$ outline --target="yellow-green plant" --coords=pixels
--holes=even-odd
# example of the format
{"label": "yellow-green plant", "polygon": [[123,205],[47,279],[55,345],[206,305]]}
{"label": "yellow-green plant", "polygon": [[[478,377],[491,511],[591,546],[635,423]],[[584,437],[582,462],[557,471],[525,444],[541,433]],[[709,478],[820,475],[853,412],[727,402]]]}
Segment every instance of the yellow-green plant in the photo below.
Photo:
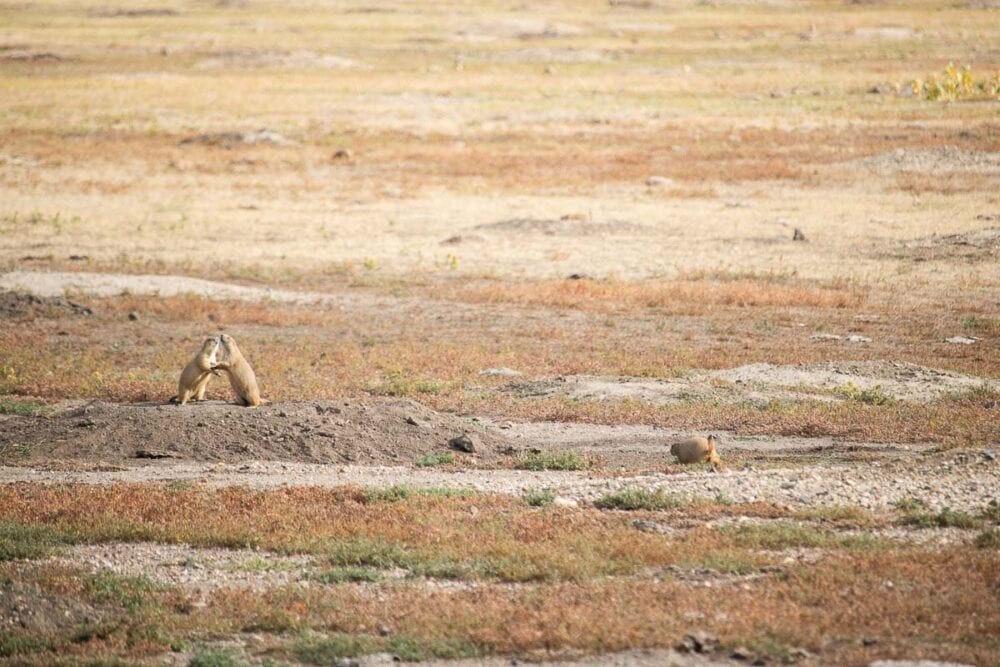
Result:
{"label": "yellow-green plant", "polygon": [[1000,98],[1000,71],[987,78],[977,80],[970,66],[957,67],[951,62],[941,74],[932,74],[925,80],[914,80],[911,84],[914,94],[919,95],[928,100],[963,100]]}

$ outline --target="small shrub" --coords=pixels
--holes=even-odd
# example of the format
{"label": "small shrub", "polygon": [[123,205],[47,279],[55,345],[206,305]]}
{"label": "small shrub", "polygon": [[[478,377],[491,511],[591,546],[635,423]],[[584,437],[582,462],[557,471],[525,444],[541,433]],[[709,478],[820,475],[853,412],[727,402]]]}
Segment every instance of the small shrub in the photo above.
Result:
{"label": "small shrub", "polygon": [[453,454],[449,452],[441,452],[439,453],[430,453],[426,454],[415,461],[415,465],[418,467],[432,467],[451,464],[456,460]]}
{"label": "small shrub", "polygon": [[337,541],[332,543],[328,547],[326,555],[329,564],[336,566],[366,566],[381,569],[389,569],[395,567],[406,567],[411,559],[406,550],[401,546],[379,540],[373,540],[365,538],[356,538]]}
{"label": "small shrub", "polygon": [[885,393],[879,384],[867,389],[860,389],[851,383],[848,383],[840,389],[840,393],[849,400],[877,406],[888,405],[894,403],[895,399],[891,396]]}
{"label": "small shrub", "polygon": [[86,594],[91,601],[100,604],[115,604],[120,605],[131,611],[154,604],[149,595],[158,588],[156,584],[148,578],[141,576],[135,577],[119,575],[109,571],[100,571],[83,578],[83,587]]}
{"label": "small shrub", "polygon": [[975,538],[974,542],[975,546],[981,549],[1000,549],[1000,529],[996,528],[993,528],[984,530]]}
{"label": "small shrub", "polygon": [[903,498],[894,503],[895,508],[903,512],[910,513],[923,511],[927,509],[927,505],[923,500],[915,498]]}
{"label": "small shrub", "polygon": [[379,385],[370,390],[374,395],[395,396],[408,396],[418,394],[438,394],[446,388],[446,383],[439,380],[420,378],[413,378],[406,375],[401,371],[396,371],[387,375]]}
{"label": "small shrub", "polygon": [[413,487],[406,485],[395,485],[390,487],[382,488],[369,487],[364,489],[363,494],[363,501],[366,503],[389,502],[396,502],[411,497],[416,492]]}
{"label": "small shrub", "polygon": [[995,499],[990,501],[987,505],[986,504],[981,512],[982,518],[989,522],[996,524],[1000,524],[1000,501]]}
{"label": "small shrub", "polygon": [[552,504],[556,496],[554,492],[546,490],[534,490],[526,493],[523,497],[526,504],[533,507],[540,507]]}
{"label": "small shrub", "polygon": [[686,503],[676,496],[666,494],[661,488],[653,491],[637,488],[627,488],[627,489],[606,495],[595,501],[594,506],[600,509],[639,510],[647,510],[658,511],[674,509],[682,506]]}
{"label": "small shrub", "polygon": [[987,78],[977,78],[973,73],[969,65],[958,67],[950,63],[941,74],[932,74],[925,80],[915,80],[910,84],[913,92],[927,100],[934,101],[950,101],[984,99],[1000,99],[1000,71]]}
{"label": "small shrub", "polygon": [[550,470],[571,471],[585,470],[589,467],[589,463],[574,452],[529,452],[520,455],[516,462],[516,468],[520,469],[538,471]]}

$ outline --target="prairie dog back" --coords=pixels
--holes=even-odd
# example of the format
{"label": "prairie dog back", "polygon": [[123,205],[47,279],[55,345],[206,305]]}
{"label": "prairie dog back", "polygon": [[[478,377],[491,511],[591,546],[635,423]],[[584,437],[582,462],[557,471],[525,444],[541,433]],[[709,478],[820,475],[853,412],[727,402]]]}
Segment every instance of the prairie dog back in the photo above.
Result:
{"label": "prairie dog back", "polygon": [[203,400],[206,388],[216,363],[220,342],[219,338],[209,338],[204,341],[200,350],[183,370],[178,383],[178,394],[171,400],[183,405],[192,398],[196,400]]}
{"label": "prairie dog back", "polygon": [[711,435],[706,438],[699,436],[691,437],[673,444],[670,451],[677,459],[679,463],[685,464],[707,462],[717,466],[722,463],[716,449],[716,438]]}
{"label": "prairie dog back", "polygon": [[234,339],[227,334],[222,334],[220,338],[225,355],[225,361],[215,364],[214,368],[224,370],[228,376],[238,402],[242,405],[253,407],[261,405],[262,401],[254,372],[249,363],[242,354]]}

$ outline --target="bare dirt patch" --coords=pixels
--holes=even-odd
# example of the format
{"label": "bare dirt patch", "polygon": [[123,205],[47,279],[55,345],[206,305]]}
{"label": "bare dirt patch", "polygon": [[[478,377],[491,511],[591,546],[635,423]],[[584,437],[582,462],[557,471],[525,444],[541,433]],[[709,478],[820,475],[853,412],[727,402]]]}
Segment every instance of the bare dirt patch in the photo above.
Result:
{"label": "bare dirt patch", "polygon": [[932,174],[946,174],[956,172],[978,173],[992,175],[1000,175],[1000,153],[975,151],[960,148],[953,146],[922,149],[901,148],[888,152],[852,161],[848,164],[870,168],[879,172],[918,172]]}
{"label": "bare dirt patch", "polygon": [[639,233],[649,230],[646,226],[626,221],[598,221],[572,216],[564,216],[557,219],[515,218],[479,225],[475,229],[505,234],[519,235],[526,234],[540,234],[556,236],[582,236],[616,234],[630,234]]}
{"label": "bare dirt patch", "polygon": [[56,459],[77,459],[119,462],[135,459],[140,451],[142,458],[174,458],[207,461],[293,461],[323,463],[410,463],[424,454],[447,451],[449,440],[468,431],[480,439],[474,455],[479,460],[491,460],[513,444],[501,434],[487,431],[457,417],[436,413],[414,402],[400,399],[368,402],[344,401],[318,401],[272,404],[252,409],[214,401],[177,406],[169,403],[117,404],[98,401],[61,409],[44,416],[0,416],[0,459],[17,463]]}
{"label": "bare dirt patch", "polygon": [[948,260],[997,261],[1000,257],[1000,227],[990,227],[962,233],[928,236],[901,242],[896,250],[890,254],[911,259],[915,261]]}
{"label": "bare dirt patch", "polygon": [[29,294],[0,290],[0,318],[7,318],[46,317],[58,314],[89,315],[94,311],[89,307],[75,302],[61,296],[41,297]]}
{"label": "bare dirt patch", "polygon": [[694,400],[719,400],[728,402],[782,400],[849,400],[852,390],[876,390],[892,399],[925,402],[983,387],[984,379],[898,362],[874,361],[841,361],[785,366],[762,363],[715,371],[696,372],[684,377],[668,379],[582,376],[563,376],[553,379],[530,382],[516,382],[505,386],[502,390],[522,396],[546,396],[561,395],[576,399],[603,400],[635,399],[665,404],[676,404]]}

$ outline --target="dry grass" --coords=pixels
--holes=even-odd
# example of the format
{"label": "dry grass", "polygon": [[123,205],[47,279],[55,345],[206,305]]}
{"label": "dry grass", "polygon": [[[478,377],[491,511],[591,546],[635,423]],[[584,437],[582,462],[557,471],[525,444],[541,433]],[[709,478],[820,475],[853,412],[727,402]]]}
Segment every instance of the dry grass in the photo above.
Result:
{"label": "dry grass", "polygon": [[727,281],[617,282],[612,281],[566,280],[516,284],[510,283],[468,288],[451,295],[456,300],[477,303],[511,303],[523,305],[581,309],[614,312],[619,310],[652,309],[663,315],[701,315],[718,306],[757,307],[785,307],[839,308],[858,307],[864,303],[863,292],[849,286],[834,288],[776,284],[768,281],[735,279]]}
{"label": "dry grass", "polygon": [[[670,647],[695,628],[718,636],[725,647],[750,646],[770,658],[779,660],[794,648],[805,648],[827,663],[864,664],[877,658],[933,659],[988,664],[997,649],[997,573],[1000,561],[996,551],[960,548],[938,553],[919,550],[831,555],[813,566],[795,568],[782,577],[724,590],[693,587],[673,581],[618,580],[576,584],[550,584],[527,588],[493,587],[448,591],[399,586],[371,589],[364,585],[286,587],[261,593],[245,589],[222,590],[210,595],[205,606],[193,609],[187,595],[144,588],[142,606],[126,607],[142,583],[106,577],[99,581],[59,567],[3,569],[0,576],[16,577],[40,599],[71,599],[113,608],[119,621],[89,634],[71,626],[33,646],[21,632],[13,636],[43,661],[53,658],[44,648],[84,655],[153,655],[175,643],[243,632],[267,633],[270,654],[296,653],[327,638],[379,645],[376,628],[388,627],[391,639],[420,647],[429,655],[461,645],[465,655],[490,654],[547,657],[614,651],[637,646]],[[295,638],[308,629],[316,633],[307,644]]]}
{"label": "dry grass", "polygon": [[[249,547],[323,555],[335,566],[388,568],[403,567],[415,575],[450,578],[495,579],[503,581],[585,581],[601,576],[634,574],[648,568],[680,563],[695,564],[722,555],[748,569],[769,563],[768,557],[737,549],[726,535],[710,530],[696,531],[681,540],[670,541],[632,529],[628,518],[593,512],[530,509],[511,498],[486,496],[456,497],[452,494],[372,494],[359,489],[327,490],[300,487],[279,492],[257,492],[237,487],[214,491],[202,488],[180,489],[143,485],[49,487],[21,484],[0,488],[5,520],[45,526],[70,540],[83,542],[154,541],[202,546]],[[739,514],[742,506],[720,506],[702,502],[696,511],[701,515],[717,513]],[[774,514],[776,510],[753,505],[746,508],[750,515]]]}

